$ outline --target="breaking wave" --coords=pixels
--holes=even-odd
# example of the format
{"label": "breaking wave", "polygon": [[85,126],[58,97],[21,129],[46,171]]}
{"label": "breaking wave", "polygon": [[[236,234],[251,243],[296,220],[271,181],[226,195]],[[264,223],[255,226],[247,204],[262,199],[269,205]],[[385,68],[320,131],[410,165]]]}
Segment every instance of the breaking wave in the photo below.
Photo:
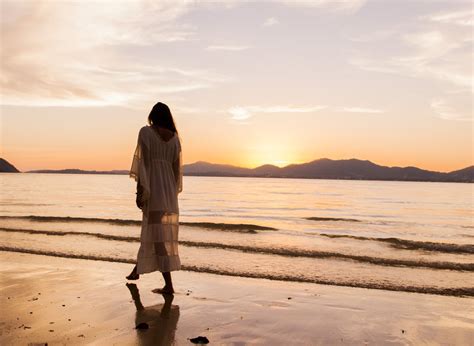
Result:
{"label": "breaking wave", "polygon": [[315,221],[335,221],[354,222],[362,222],[361,220],[349,218],[342,218],[324,217],[307,217],[306,220]]}
{"label": "breaking wave", "polygon": [[[182,270],[189,271],[207,273],[221,275],[273,280],[312,283],[327,285],[341,286],[362,288],[419,293],[463,297],[474,297],[474,287],[447,288],[443,288],[427,286],[397,285],[384,282],[357,282],[346,280],[337,281],[318,278],[308,278],[290,275],[266,274],[224,270],[201,266],[186,265],[182,265]],[[4,251],[66,258],[124,263],[135,264],[135,259],[100,256],[73,254],[49,251],[0,246],[0,251]]]}
{"label": "breaking wave", "polygon": [[359,240],[375,241],[387,243],[392,247],[399,249],[418,250],[435,251],[439,252],[452,253],[459,253],[474,254],[474,245],[468,244],[460,244],[444,243],[421,241],[410,240],[391,237],[392,238],[380,238],[359,236],[339,234],[325,234],[321,234],[321,236],[332,238],[347,238]]}
{"label": "breaking wave", "polygon": [[[31,215],[27,216],[0,216],[0,219],[19,219],[40,222],[58,222],[99,223],[104,223],[125,226],[137,226],[141,225],[141,220],[121,219],[92,218],[80,217],[70,217],[48,216],[42,216]],[[216,230],[250,233],[257,233],[257,231],[276,230],[276,228],[252,224],[237,224],[223,223],[201,222],[180,222],[180,225],[191,227],[195,227]]]}
{"label": "breaking wave", "polygon": [[[187,241],[183,240],[178,242],[183,246],[202,248],[211,248],[240,251],[242,252],[283,256],[290,257],[325,258],[332,258],[344,260],[350,260],[358,262],[384,266],[393,266],[436,269],[445,270],[468,271],[474,271],[474,263],[439,262],[431,261],[418,261],[402,259],[387,258],[366,256],[335,252],[285,248],[259,247],[235,244],[227,244],[212,242],[205,242]],[[140,242],[140,237],[120,236],[89,232],[78,232],[70,231],[66,232],[5,228],[1,227],[0,231],[17,233],[40,234],[50,236],[65,236],[69,235],[82,236],[89,236],[101,239],[128,242]]]}

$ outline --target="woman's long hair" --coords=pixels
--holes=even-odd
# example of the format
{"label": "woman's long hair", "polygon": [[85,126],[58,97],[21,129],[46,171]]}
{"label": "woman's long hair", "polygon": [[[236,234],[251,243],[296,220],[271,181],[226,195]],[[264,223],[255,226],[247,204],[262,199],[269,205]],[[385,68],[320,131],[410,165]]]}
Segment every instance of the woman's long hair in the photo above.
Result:
{"label": "woman's long hair", "polygon": [[160,127],[165,128],[177,134],[178,132],[176,128],[175,123],[170,110],[168,106],[164,103],[158,102],[152,109],[148,117],[148,121],[150,125],[154,125]]}

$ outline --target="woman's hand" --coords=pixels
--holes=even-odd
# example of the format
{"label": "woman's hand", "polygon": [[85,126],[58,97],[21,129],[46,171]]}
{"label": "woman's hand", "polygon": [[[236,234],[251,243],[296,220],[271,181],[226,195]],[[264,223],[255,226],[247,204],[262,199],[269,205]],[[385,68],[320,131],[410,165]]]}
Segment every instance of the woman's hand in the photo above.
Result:
{"label": "woman's hand", "polygon": [[142,210],[144,205],[143,201],[142,200],[142,196],[140,196],[137,192],[136,200],[136,204],[138,208]]}
{"label": "woman's hand", "polygon": [[143,195],[143,188],[138,181],[137,185],[136,200],[136,204],[138,208],[142,210],[144,206]]}

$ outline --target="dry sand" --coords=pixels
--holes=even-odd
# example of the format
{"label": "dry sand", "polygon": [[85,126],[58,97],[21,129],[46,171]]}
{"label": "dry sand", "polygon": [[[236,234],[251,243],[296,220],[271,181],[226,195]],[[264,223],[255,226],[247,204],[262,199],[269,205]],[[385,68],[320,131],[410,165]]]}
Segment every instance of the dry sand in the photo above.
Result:
{"label": "dry sand", "polygon": [[[152,345],[168,344],[191,345],[189,339],[200,335],[208,337],[211,344],[247,344],[286,345],[309,344],[313,345],[356,344],[431,344],[472,345],[474,338],[474,299],[306,284],[233,277],[187,272],[176,272],[173,277],[177,292],[172,301],[150,291],[163,285],[159,273],[146,274],[135,285],[127,286],[124,277],[133,267],[126,264],[58,258],[36,255],[0,252],[1,263],[0,276],[1,298],[0,345],[26,345],[30,343],[66,344],[129,345],[137,344]],[[144,321],[150,328],[136,331],[135,326]]]}

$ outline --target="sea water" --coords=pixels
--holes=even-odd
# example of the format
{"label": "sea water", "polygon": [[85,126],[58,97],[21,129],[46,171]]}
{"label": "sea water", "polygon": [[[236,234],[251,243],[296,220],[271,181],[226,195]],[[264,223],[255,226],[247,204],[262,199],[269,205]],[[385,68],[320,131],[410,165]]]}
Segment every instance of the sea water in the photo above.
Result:
{"label": "sea water", "polygon": [[[180,211],[180,255],[184,270],[258,278],[449,295],[474,296],[474,235],[473,184],[454,183],[331,180],[215,177],[184,177],[184,191],[179,195]],[[141,212],[135,205],[135,182],[123,175],[47,174],[22,173],[18,174],[0,174],[0,250],[22,252],[48,256],[82,258],[91,265],[99,266],[103,261],[134,263],[139,245]]]}

